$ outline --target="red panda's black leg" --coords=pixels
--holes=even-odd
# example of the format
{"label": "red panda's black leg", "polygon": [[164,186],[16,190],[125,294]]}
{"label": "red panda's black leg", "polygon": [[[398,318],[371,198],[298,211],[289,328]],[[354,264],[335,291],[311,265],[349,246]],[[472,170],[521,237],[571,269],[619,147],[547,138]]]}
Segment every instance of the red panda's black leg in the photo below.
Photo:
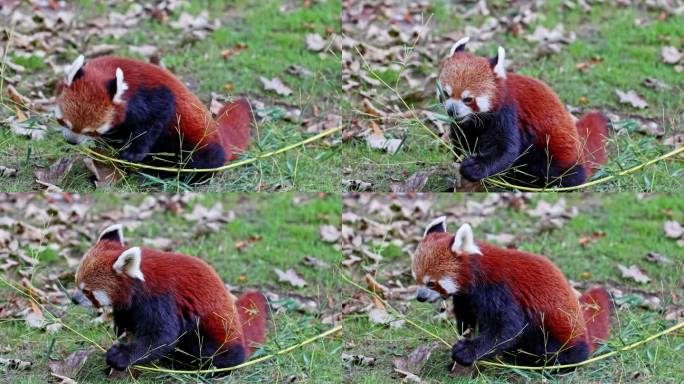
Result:
{"label": "red panda's black leg", "polygon": [[475,315],[472,309],[472,305],[470,301],[466,295],[457,295],[459,294],[453,296],[454,314],[455,312],[456,320],[457,331],[462,334],[462,333],[469,328],[474,331],[477,323],[476,322]]}
{"label": "red panda's black leg", "polygon": [[106,352],[106,361],[108,365],[118,370],[122,370],[133,364],[143,364],[156,360],[173,351],[180,335],[181,326],[179,318],[175,311],[175,303],[172,295],[163,295],[155,297],[143,297],[139,294],[133,297],[133,302],[130,308],[121,312],[119,316],[126,317],[134,336],[133,342],[114,345]]}
{"label": "red panda's black leg", "polygon": [[186,159],[182,159],[185,161],[184,167],[192,169],[207,169],[219,167],[224,165],[226,157],[225,152],[219,143],[208,143],[202,148],[190,150]]}
{"label": "red panda's black leg", "polygon": [[238,343],[227,346],[224,351],[218,353],[214,350],[215,351],[206,350],[202,352],[204,356],[208,355],[212,356],[211,359],[211,365],[218,368],[222,368],[231,367],[240,364],[245,361],[246,355],[245,351],[243,346]]}
{"label": "red panda's black leg", "polygon": [[[460,173],[466,179],[472,181],[478,181],[501,172],[511,167],[518,157],[520,148],[520,132],[517,126],[517,116],[513,106],[504,105],[489,118],[485,117],[483,129],[477,138],[478,146],[475,153],[465,159],[461,164]],[[472,120],[479,117],[471,117]]]}
{"label": "red panda's black leg", "polygon": [[175,98],[168,88],[163,86],[151,89],[139,89],[126,105],[126,116],[124,122],[114,128],[116,135],[127,134],[119,155],[122,159],[133,162],[140,162],[148,155],[162,134],[169,128],[175,113]]}
{"label": "red panda's black leg", "polygon": [[526,317],[521,307],[517,304],[506,286],[498,284],[473,287],[471,298],[476,314],[479,330],[478,336],[472,339],[464,339],[457,342],[452,348],[452,359],[461,365],[467,366],[472,365],[474,361],[491,356],[514,347],[519,341],[523,334],[527,323]]}

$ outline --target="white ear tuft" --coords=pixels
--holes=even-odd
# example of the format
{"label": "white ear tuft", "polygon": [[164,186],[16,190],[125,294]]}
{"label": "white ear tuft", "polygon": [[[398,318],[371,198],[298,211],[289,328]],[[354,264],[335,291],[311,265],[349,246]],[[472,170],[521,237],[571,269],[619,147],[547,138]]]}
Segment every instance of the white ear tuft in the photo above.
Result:
{"label": "white ear tuft", "polygon": [[65,71],[66,73],[65,82],[67,86],[71,85],[76,74],[81,69],[83,65],[85,60],[84,55],[79,55],[74,62],[70,65],[66,67]]}
{"label": "white ear tuft", "polygon": [[466,36],[457,41],[451,48],[449,54],[448,58],[449,57],[453,56],[454,53],[462,51],[465,49],[465,45],[469,42],[469,38],[470,37]]}
{"label": "white ear tuft", "polygon": [[493,70],[496,76],[501,79],[506,79],[505,58],[505,51],[503,47],[499,46],[498,49],[497,62]]}
{"label": "white ear tuft", "polygon": [[112,101],[116,104],[119,104],[123,102],[122,96],[128,88],[127,84],[124,80],[124,74],[121,68],[117,68],[115,73],[116,81],[116,92],[113,97]]}
{"label": "white ear tuft", "polygon": [[144,282],[144,276],[141,269],[141,251],[140,247],[133,247],[123,252],[117,259],[113,265],[113,269],[118,273],[124,273],[132,278],[136,278]]}
{"label": "white ear tuft", "polygon": [[463,224],[458,230],[455,235],[454,241],[451,248],[452,251],[457,253],[460,252],[464,252],[468,254],[482,254],[479,248],[474,241],[472,229],[469,224]]}
{"label": "white ear tuft", "polygon": [[104,239],[118,242],[122,245],[124,244],[123,227],[121,224],[115,224],[109,226],[102,231],[98,239],[98,243]]}
{"label": "white ear tuft", "polygon": [[436,232],[446,232],[446,216],[442,216],[435,219],[431,222],[429,223],[424,232],[424,239],[429,233]]}

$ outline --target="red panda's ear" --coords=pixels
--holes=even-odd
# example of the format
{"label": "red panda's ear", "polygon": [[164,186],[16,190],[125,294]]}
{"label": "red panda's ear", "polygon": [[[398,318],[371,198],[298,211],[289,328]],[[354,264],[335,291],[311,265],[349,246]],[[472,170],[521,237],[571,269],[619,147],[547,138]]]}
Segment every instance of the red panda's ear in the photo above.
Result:
{"label": "red panda's ear", "polygon": [[454,56],[453,55],[457,52],[463,52],[469,40],[469,36],[466,36],[457,41],[451,48],[448,57]]}
{"label": "red panda's ear", "polygon": [[424,234],[423,238],[425,238],[428,234],[432,233],[441,232],[446,232],[446,216],[442,216],[435,219],[431,222],[429,223],[424,232]]}
{"label": "red panda's ear", "polygon": [[73,63],[65,68],[66,75],[65,78],[65,84],[69,87],[73,82],[74,80],[83,75],[83,71],[82,68],[84,64],[85,59],[83,55],[79,55]]}
{"label": "red panda's ear", "polygon": [[455,235],[454,240],[451,247],[451,250],[456,253],[478,254],[482,254],[479,248],[475,243],[473,234],[471,226],[468,224],[463,224],[457,231]]}
{"label": "red panda's ear", "polygon": [[141,269],[141,251],[140,247],[132,247],[132,248],[125,250],[117,259],[112,266],[115,271],[120,274],[125,274],[132,278],[136,278],[144,282],[144,276]]}
{"label": "red panda's ear", "polygon": [[115,78],[109,81],[107,85],[108,90],[114,104],[121,104],[123,101],[122,97],[128,88],[128,84],[124,81],[124,73],[121,68],[117,68],[115,72]]}
{"label": "red panda's ear", "polygon": [[498,52],[497,56],[489,59],[490,66],[492,69],[496,77],[500,79],[506,79],[505,58],[505,51],[503,47],[499,46],[498,48]]}
{"label": "red panda's ear", "polygon": [[124,243],[123,228],[121,224],[114,224],[104,229],[101,233],[98,239],[98,242],[105,240],[114,241],[120,243],[123,247]]}

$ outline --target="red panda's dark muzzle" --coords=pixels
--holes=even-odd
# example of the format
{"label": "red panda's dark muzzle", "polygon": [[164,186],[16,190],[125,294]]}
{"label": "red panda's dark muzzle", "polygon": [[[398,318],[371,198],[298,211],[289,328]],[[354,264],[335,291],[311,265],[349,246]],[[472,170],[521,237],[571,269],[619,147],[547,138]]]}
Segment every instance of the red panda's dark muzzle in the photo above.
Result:
{"label": "red panda's dark muzzle", "polygon": [[429,302],[431,303],[437,301],[440,297],[441,295],[437,292],[433,290],[427,288],[419,287],[416,294],[416,299],[420,302]]}
{"label": "red panda's dark muzzle", "polygon": [[71,297],[71,300],[73,304],[78,305],[85,305],[89,304],[89,300],[84,294],[82,291],[77,289]]}

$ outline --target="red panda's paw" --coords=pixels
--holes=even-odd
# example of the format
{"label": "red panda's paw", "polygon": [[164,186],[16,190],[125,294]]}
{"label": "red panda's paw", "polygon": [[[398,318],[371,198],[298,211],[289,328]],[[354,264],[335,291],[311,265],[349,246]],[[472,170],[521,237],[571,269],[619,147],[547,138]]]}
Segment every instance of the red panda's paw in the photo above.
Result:
{"label": "red panda's paw", "polygon": [[475,346],[472,340],[465,339],[458,342],[452,347],[452,351],[451,355],[452,359],[457,363],[462,366],[469,366],[473,364],[477,357],[476,350]]}
{"label": "red panda's paw", "polygon": [[106,361],[107,365],[117,370],[125,370],[130,364],[130,354],[127,345],[121,344],[112,346],[107,352],[106,355]]}
{"label": "red panda's paw", "polygon": [[478,181],[483,179],[489,176],[486,172],[486,167],[479,161],[476,156],[472,155],[468,157],[461,163],[460,170],[462,177],[470,181]]}
{"label": "red panda's paw", "polygon": [[147,154],[146,153],[136,152],[125,150],[119,153],[120,157],[124,160],[128,161],[129,162],[140,162],[145,158]]}

